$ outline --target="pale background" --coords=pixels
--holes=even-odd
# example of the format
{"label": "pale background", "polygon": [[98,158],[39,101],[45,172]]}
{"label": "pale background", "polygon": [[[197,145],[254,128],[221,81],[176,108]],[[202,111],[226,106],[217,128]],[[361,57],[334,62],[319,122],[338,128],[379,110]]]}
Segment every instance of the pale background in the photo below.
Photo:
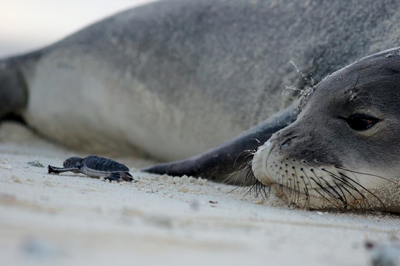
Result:
{"label": "pale background", "polygon": [[129,8],[154,1],[154,0],[68,0],[61,1],[56,0],[0,0],[0,58],[16,54],[20,54],[46,46],[84,27],[105,17]]}

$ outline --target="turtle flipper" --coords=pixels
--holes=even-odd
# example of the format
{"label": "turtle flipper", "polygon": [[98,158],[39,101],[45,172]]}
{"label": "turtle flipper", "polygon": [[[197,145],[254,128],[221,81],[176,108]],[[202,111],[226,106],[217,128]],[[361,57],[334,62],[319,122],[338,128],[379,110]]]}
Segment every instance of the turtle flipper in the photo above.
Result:
{"label": "turtle flipper", "polygon": [[110,182],[113,181],[119,182],[124,181],[130,182],[134,180],[132,176],[127,172],[113,172],[115,173],[111,173],[106,177],[103,179],[110,181]]}
{"label": "turtle flipper", "polygon": [[49,175],[51,173],[57,174],[65,172],[69,172],[70,171],[76,173],[78,173],[80,168],[76,166],[70,167],[60,168],[62,167],[57,167],[49,165],[48,166],[48,171]]}
{"label": "turtle flipper", "polygon": [[131,182],[133,181],[137,182],[129,172],[121,172],[120,175],[123,180],[127,182]]}

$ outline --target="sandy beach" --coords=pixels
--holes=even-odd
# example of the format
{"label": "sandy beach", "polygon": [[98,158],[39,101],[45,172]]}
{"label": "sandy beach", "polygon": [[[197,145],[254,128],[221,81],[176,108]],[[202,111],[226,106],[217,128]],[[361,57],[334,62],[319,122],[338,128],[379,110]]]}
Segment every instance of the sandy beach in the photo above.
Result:
{"label": "sandy beach", "polygon": [[[43,140],[21,125],[6,121],[0,128],[0,259],[3,265],[187,265],[368,265],[369,254],[364,246],[366,241],[385,242],[400,238],[400,219],[396,215],[377,213],[362,214],[309,211],[290,208],[272,195],[267,199],[247,193],[248,189],[187,177],[156,176],[130,171],[139,181],[135,183],[111,183],[74,174],[47,175],[47,165],[61,165],[64,159],[77,153]],[[151,163],[130,158],[118,158],[132,169]]]}

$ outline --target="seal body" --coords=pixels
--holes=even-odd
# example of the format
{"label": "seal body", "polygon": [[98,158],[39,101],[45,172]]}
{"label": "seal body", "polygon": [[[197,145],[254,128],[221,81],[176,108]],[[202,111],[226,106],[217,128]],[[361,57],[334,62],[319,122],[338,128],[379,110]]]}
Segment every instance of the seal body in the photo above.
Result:
{"label": "seal body", "polygon": [[92,153],[132,153],[139,150],[161,160],[175,160],[198,154],[218,145],[266,119],[292,103],[294,90],[285,90],[285,85],[301,89],[309,85],[288,61],[292,60],[310,81],[318,82],[328,74],[366,55],[396,46],[399,42],[399,3],[395,1],[306,1],[273,1],[173,0],[154,3],[123,12],[92,25],[55,44],[30,54],[1,61],[0,87],[2,115],[12,112],[20,114],[30,127],[46,137],[73,148],[88,150]]}
{"label": "seal body", "polygon": [[[387,186],[386,181],[396,182],[400,155],[396,148],[389,149],[397,139],[391,132],[397,132],[398,70],[395,49],[376,61],[363,60],[360,64],[347,66],[359,58],[398,46],[400,39],[400,2],[391,0],[375,1],[310,1],[173,0],[158,2],[123,12],[99,22],[55,44],[30,54],[0,61],[0,117],[12,113],[21,115],[29,125],[42,135],[71,147],[100,152],[130,153],[139,150],[161,160],[175,160],[198,154],[216,146],[213,150],[180,162],[152,167],[145,171],[180,175],[187,173],[202,176],[229,175],[235,167],[236,159],[243,151],[255,149],[277,131],[283,129],[270,139],[270,146],[261,148],[253,159],[253,169],[257,179],[264,184],[282,188],[284,198],[289,192],[288,202],[302,200],[299,206],[382,209],[397,211],[399,206],[397,186]],[[298,91],[305,91],[309,86],[313,92],[296,121],[297,110],[292,105]],[[345,103],[349,95],[360,96],[358,111]],[[289,177],[298,173],[298,169],[306,171],[311,184]],[[376,187],[381,192],[395,188],[395,193],[386,193],[387,200],[373,191]],[[332,174],[313,177],[312,169],[323,171],[321,167]],[[353,133],[351,125],[357,128],[368,126],[363,133]],[[340,74],[333,75],[321,82],[324,77],[338,70]],[[359,95],[350,88],[357,88],[366,93]],[[289,164],[283,159],[302,160]],[[289,198],[297,193],[306,196]],[[235,136],[230,142],[220,144]]]}

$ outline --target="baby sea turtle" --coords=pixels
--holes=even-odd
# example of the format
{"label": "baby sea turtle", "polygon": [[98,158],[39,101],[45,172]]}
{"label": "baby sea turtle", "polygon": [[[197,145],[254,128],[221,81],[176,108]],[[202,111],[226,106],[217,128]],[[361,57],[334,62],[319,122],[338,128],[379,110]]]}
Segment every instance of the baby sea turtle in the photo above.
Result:
{"label": "baby sea turtle", "polygon": [[57,174],[70,171],[76,173],[82,173],[90,177],[99,178],[103,176],[105,180],[114,181],[126,181],[130,182],[130,181],[134,180],[132,176],[129,172],[129,168],[122,164],[113,160],[106,158],[92,155],[84,158],[76,157],[71,157],[65,160],[63,164],[63,168],[56,167],[49,165],[48,168],[48,173],[53,173]]}

